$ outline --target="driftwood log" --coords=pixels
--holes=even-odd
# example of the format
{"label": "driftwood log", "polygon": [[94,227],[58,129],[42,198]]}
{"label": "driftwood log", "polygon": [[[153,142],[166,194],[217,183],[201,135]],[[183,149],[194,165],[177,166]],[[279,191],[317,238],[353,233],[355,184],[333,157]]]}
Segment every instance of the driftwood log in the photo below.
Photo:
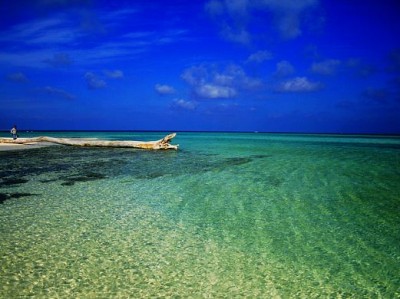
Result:
{"label": "driftwood log", "polygon": [[15,140],[8,138],[0,138],[0,143],[17,144],[31,144],[35,143],[46,142],[64,145],[74,146],[89,147],[114,147],[133,148],[154,150],[167,149],[178,149],[178,145],[171,145],[170,142],[176,135],[176,133],[172,133],[159,140],[153,141],[115,141],[101,140],[93,138],[59,138],[43,136],[42,137],[26,138],[19,138]]}

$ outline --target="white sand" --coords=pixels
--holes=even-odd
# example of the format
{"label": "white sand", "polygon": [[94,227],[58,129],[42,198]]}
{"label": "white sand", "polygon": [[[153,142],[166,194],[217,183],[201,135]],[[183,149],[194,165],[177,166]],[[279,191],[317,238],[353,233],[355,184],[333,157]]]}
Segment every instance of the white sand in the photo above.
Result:
{"label": "white sand", "polygon": [[38,148],[55,145],[50,143],[44,142],[42,142],[38,143],[34,142],[32,143],[23,144],[13,143],[0,143],[0,151],[10,151],[21,150]]}

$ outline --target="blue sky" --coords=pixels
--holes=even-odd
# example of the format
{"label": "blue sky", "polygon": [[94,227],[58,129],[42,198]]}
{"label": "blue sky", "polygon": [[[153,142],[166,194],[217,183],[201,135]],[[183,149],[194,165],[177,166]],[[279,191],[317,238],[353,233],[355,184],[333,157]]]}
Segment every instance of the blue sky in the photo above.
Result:
{"label": "blue sky", "polygon": [[0,129],[8,129],[15,123],[22,129],[45,130],[155,130],[178,131],[185,130],[354,133],[400,133],[400,3],[396,0],[366,1],[330,0],[239,0],[175,1],[35,0],[29,1],[13,0],[0,4],[1,19],[0,24]]}

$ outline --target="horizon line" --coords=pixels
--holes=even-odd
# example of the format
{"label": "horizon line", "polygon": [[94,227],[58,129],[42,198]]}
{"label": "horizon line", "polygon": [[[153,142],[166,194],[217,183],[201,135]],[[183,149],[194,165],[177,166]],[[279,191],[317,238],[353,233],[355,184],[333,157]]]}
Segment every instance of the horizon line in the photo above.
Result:
{"label": "horizon line", "polygon": [[[28,133],[35,132],[163,132],[194,133],[247,133],[258,134],[256,133],[265,134],[285,134],[322,135],[365,135],[388,136],[400,136],[400,132],[393,133],[359,132],[317,132],[295,131],[268,131],[246,130],[182,130],[136,130],[138,129],[130,130],[106,129],[98,130],[66,129],[58,129],[54,130],[42,129],[18,129],[19,132],[24,132]],[[0,130],[0,132],[5,133],[10,131],[7,129]]]}

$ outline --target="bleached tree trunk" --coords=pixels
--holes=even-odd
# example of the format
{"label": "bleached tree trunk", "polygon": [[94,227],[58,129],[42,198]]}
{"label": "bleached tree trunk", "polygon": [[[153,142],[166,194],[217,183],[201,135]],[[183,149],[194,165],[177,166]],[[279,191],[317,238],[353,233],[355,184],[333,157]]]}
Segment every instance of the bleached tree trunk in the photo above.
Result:
{"label": "bleached tree trunk", "polygon": [[178,149],[178,145],[171,145],[170,142],[176,135],[176,133],[172,133],[159,140],[155,141],[111,141],[95,139],[75,138],[60,138],[44,136],[40,137],[28,138],[19,138],[15,140],[8,138],[0,138],[0,143],[23,144],[46,142],[59,144],[72,146],[91,147],[119,147],[130,148],[149,149],[153,150],[166,149]]}

